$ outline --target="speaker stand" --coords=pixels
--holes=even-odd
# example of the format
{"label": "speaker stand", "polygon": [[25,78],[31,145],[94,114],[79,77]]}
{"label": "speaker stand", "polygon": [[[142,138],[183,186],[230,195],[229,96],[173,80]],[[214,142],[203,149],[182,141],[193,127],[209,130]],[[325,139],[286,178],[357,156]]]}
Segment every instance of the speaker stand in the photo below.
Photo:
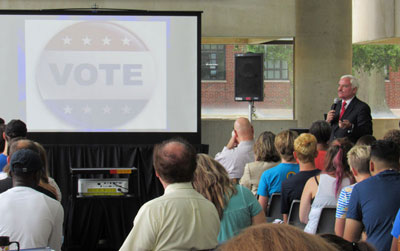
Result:
{"label": "speaker stand", "polygon": [[255,109],[254,105],[254,101],[249,101],[249,115],[248,120],[249,118],[250,123],[252,123],[252,120]]}

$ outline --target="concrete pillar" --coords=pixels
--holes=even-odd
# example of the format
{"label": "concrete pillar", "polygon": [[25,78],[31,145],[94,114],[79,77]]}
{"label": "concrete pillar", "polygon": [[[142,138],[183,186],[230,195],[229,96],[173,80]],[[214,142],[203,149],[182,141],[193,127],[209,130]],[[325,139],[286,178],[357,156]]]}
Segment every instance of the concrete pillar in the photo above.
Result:
{"label": "concrete pillar", "polygon": [[323,119],[323,114],[328,112],[332,103],[334,98],[337,97],[337,84],[341,75],[347,74],[351,74],[352,50],[352,0],[296,0],[296,25],[295,48],[295,117],[299,128],[308,128],[314,120]]}

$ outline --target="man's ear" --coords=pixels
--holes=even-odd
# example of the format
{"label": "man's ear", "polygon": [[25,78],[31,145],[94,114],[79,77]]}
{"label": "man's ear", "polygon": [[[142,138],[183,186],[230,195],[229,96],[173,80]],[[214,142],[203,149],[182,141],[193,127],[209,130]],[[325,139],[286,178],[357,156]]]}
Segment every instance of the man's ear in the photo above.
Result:
{"label": "man's ear", "polygon": [[371,174],[373,174],[375,170],[375,163],[371,160],[370,159],[369,166],[369,170]]}
{"label": "man's ear", "polygon": [[11,159],[10,155],[7,155],[7,163],[10,164],[10,159]]}
{"label": "man's ear", "polygon": [[2,135],[3,139],[6,140],[5,132],[3,132]]}
{"label": "man's ear", "polygon": [[354,176],[357,176],[358,174],[358,172],[355,168],[351,167],[351,170]]}
{"label": "man's ear", "polygon": [[297,161],[298,162],[297,154],[295,150],[293,153],[294,157]]}

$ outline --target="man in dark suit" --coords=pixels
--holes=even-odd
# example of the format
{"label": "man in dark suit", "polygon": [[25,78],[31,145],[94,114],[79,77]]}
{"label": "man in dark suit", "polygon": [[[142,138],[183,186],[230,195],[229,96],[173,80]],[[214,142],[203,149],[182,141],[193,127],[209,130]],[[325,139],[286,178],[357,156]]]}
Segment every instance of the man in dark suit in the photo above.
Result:
{"label": "man in dark suit", "polygon": [[372,135],[372,120],[370,107],[367,104],[360,100],[355,96],[358,89],[358,83],[356,78],[351,75],[345,75],[340,78],[338,85],[338,95],[341,101],[334,105],[327,115],[326,121],[331,124],[332,130],[330,140],[338,138],[348,137],[351,141],[356,142],[362,135]]}

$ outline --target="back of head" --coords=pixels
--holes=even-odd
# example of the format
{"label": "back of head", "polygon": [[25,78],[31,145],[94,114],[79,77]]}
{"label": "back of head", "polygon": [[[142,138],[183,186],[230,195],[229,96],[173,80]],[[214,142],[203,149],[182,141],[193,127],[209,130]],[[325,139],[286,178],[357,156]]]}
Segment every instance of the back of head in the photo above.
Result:
{"label": "back of head", "polygon": [[386,140],[378,140],[372,144],[371,147],[371,161],[382,163],[382,165],[376,165],[376,168],[381,170],[382,169],[392,168],[393,169],[399,169],[399,156],[400,158],[399,149],[399,145],[392,141]]}
{"label": "back of head", "polygon": [[170,139],[172,140],[167,140],[155,146],[153,156],[153,161],[155,169],[158,174],[162,180],[170,184],[174,183],[185,182],[192,182],[194,172],[196,168],[196,152],[193,146],[184,140],[182,139]]}
{"label": "back of head", "polygon": [[341,184],[343,178],[348,177],[353,178],[348,164],[347,155],[348,151],[353,147],[353,143],[347,138],[340,138],[333,141],[330,145],[327,151],[325,158],[325,172],[336,175],[336,184],[335,193],[337,196],[340,191]]}
{"label": "back of head", "polygon": [[0,122],[0,153],[3,152],[3,151],[5,147],[5,139],[3,137],[3,133],[5,130],[5,124],[1,124]]}
{"label": "back of head", "polygon": [[309,130],[309,134],[310,133],[316,137],[318,143],[321,144],[325,144],[329,141],[331,133],[331,127],[329,123],[324,120],[320,120],[313,122]]}
{"label": "back of head", "polygon": [[254,136],[253,134],[254,134],[253,128],[250,122],[247,118],[241,117],[236,120],[234,124],[234,129],[237,133],[240,140],[253,140]]}
{"label": "back of head", "polygon": [[398,129],[394,129],[387,131],[384,136],[383,139],[384,140],[389,140],[394,142],[400,146],[400,130]]}
{"label": "back of head", "polygon": [[27,129],[26,125],[23,121],[13,119],[15,120],[12,120],[8,123],[7,124],[5,130],[5,134],[7,138],[7,140],[11,140],[12,138],[21,137],[26,137],[27,133]]}
{"label": "back of head", "polygon": [[30,180],[36,184],[38,184],[39,175],[36,180],[35,177],[38,172],[39,173],[42,168],[42,163],[40,157],[38,153],[30,149],[20,149],[13,153],[10,160],[10,171],[13,177]]}
{"label": "back of head", "polygon": [[221,219],[223,211],[230,198],[236,191],[235,187],[230,180],[228,174],[223,166],[218,162],[214,159],[208,155],[204,154],[197,154],[197,166],[192,183],[195,190],[201,194],[215,205]]}
{"label": "back of head", "polygon": [[365,145],[370,146],[374,141],[375,143],[376,139],[374,136],[370,135],[365,135],[361,137],[357,140],[356,145]]}
{"label": "back of head", "polygon": [[315,156],[316,158],[317,148],[317,140],[315,136],[309,133],[304,133],[302,134],[294,140],[294,151],[295,151],[300,162],[305,163],[314,162]]}
{"label": "back of head", "polygon": [[254,145],[254,152],[256,156],[256,161],[272,162],[276,162],[280,160],[280,158],[279,154],[276,149],[274,143],[275,138],[275,134],[269,131],[264,131],[266,132],[261,133],[258,138]]}
{"label": "back of head", "polygon": [[227,251],[286,251],[290,250],[309,251],[318,251],[322,250],[327,251],[332,251],[337,249],[319,236],[309,234],[295,227],[285,224],[272,224],[265,223],[249,227],[232,239],[221,246],[218,250]]}
{"label": "back of head", "polygon": [[297,137],[298,136],[297,132],[288,130],[285,130],[276,135],[274,144],[282,159],[289,162],[294,162],[295,160],[294,155],[293,157],[294,147],[294,141]]}
{"label": "back of head", "polygon": [[336,246],[338,250],[347,251],[356,251],[354,250],[361,251],[375,251],[375,250],[371,245],[366,242],[362,241],[358,242],[350,242],[341,237],[338,236],[334,234],[321,234],[320,236],[330,243]]}
{"label": "back of head", "polygon": [[369,170],[370,152],[370,147],[365,145],[355,145],[347,154],[348,164],[358,172],[358,173],[363,174],[369,174]]}

